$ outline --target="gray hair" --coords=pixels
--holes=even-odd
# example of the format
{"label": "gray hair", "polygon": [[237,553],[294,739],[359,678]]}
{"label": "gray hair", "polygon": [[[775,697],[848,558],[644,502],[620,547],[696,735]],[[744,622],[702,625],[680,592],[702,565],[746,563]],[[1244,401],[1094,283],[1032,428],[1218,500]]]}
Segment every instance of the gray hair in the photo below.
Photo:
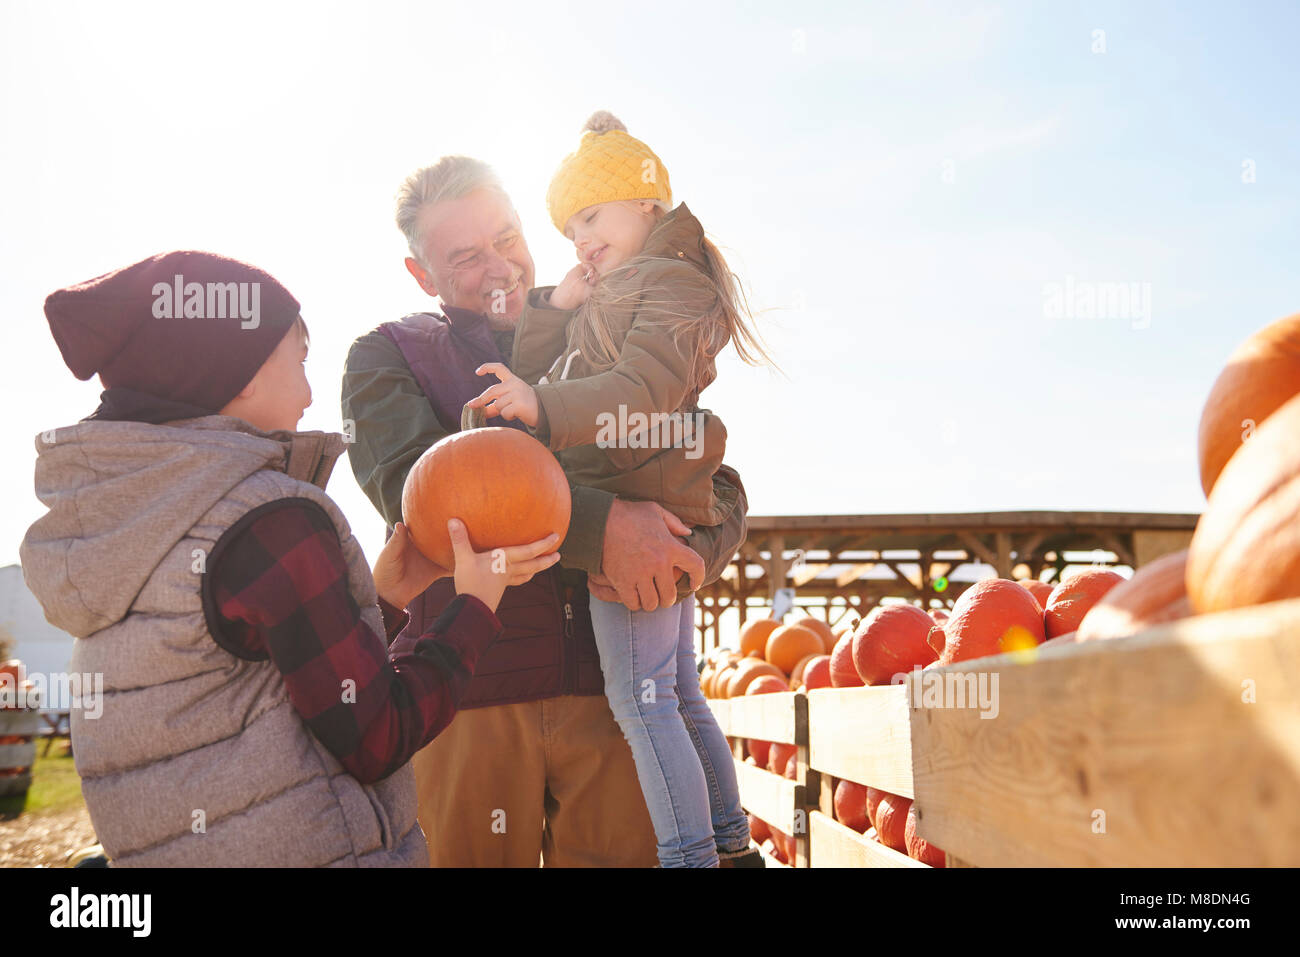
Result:
{"label": "gray hair", "polygon": [[434,164],[415,171],[404,182],[398,192],[396,206],[396,223],[406,238],[411,255],[427,269],[431,266],[424,259],[419,223],[420,214],[424,208],[446,201],[461,198],[479,188],[495,189],[508,199],[508,195],[495,172],[488,164],[473,158],[462,156],[445,156]]}

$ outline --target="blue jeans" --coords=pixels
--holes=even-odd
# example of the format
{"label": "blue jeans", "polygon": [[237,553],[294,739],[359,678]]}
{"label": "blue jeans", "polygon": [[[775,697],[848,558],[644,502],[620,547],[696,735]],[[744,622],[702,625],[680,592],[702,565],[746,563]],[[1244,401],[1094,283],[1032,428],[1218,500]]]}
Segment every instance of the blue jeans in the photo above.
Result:
{"label": "blue jeans", "polygon": [[640,783],[657,839],[659,860],[663,867],[712,867],[718,865],[718,853],[745,850],[750,840],[748,821],[740,803],[732,753],[701,692],[694,651],[694,595],[673,606],[650,612],[631,612],[625,605],[590,598],[590,610],[610,707],[632,751]]}

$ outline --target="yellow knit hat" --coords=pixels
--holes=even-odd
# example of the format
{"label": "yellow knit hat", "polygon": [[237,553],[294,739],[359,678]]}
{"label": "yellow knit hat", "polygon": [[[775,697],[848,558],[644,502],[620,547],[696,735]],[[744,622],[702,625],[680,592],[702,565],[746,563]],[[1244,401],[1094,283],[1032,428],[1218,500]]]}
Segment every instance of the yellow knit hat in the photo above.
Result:
{"label": "yellow knit hat", "polygon": [[671,206],[672,196],[668,172],[656,154],[644,143],[628,134],[624,125],[610,113],[599,110],[587,120],[579,148],[563,160],[548,189],[547,204],[553,223],[562,232],[572,214],[595,204],[619,200],[659,200]]}

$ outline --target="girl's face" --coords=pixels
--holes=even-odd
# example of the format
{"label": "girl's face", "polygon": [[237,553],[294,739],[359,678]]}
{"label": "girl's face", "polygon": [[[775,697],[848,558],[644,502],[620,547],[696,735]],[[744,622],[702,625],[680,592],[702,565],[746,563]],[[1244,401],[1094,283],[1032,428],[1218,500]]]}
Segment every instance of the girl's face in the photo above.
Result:
{"label": "girl's face", "polygon": [[565,236],[573,241],[579,261],[590,264],[598,275],[603,275],[640,253],[656,223],[655,204],[645,199],[607,202],[587,207],[571,216],[565,228]]}

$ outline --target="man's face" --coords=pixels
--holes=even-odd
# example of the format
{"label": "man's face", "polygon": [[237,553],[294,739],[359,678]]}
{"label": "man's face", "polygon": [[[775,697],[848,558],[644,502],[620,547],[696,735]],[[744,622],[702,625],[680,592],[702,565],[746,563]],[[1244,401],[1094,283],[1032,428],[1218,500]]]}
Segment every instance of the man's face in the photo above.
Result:
{"label": "man's face", "polygon": [[444,304],[486,315],[492,324],[500,328],[514,327],[520,317],[527,292],[534,284],[534,264],[522,235],[519,219],[508,199],[495,189],[475,190],[461,199],[445,201],[421,211],[422,257],[428,269],[411,257],[406,260],[407,268],[428,294],[442,297]]}

